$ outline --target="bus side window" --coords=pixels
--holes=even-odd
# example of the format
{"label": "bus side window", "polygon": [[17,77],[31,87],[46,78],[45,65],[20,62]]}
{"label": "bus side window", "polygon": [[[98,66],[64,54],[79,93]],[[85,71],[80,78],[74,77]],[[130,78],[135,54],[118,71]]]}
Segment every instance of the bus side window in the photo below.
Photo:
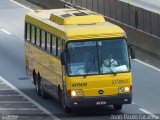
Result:
{"label": "bus side window", "polygon": [[47,33],[45,31],[45,50],[47,50]]}
{"label": "bus side window", "polygon": [[50,49],[51,45],[51,34],[49,33],[47,33],[47,51],[50,52],[51,51],[51,47]]}
{"label": "bus side window", "polygon": [[37,46],[40,46],[40,29],[38,28],[36,28],[36,42]]}
{"label": "bus side window", "polygon": [[37,30],[35,26],[35,34],[34,39],[35,39],[34,43],[35,45],[37,41],[36,38],[37,34]]}
{"label": "bus side window", "polygon": [[35,26],[31,26],[31,41],[34,45],[36,43],[35,38]]}
{"label": "bus side window", "polygon": [[25,40],[27,40],[27,23],[25,23]]}
{"label": "bus side window", "polygon": [[52,36],[52,54],[55,55],[56,55],[56,37],[54,36]]}
{"label": "bus side window", "polygon": [[42,30],[41,33],[41,46],[44,50],[45,48],[45,44],[46,36],[45,31]]}
{"label": "bus side window", "polygon": [[30,41],[30,29],[31,25],[28,23],[26,23],[26,29],[25,34],[26,36],[26,40]]}
{"label": "bus side window", "polygon": [[58,41],[58,57],[60,57],[61,53],[62,45],[61,44],[61,40],[58,38],[57,37]]}
{"label": "bus side window", "polygon": [[51,34],[50,45],[50,53],[52,53],[52,36]]}

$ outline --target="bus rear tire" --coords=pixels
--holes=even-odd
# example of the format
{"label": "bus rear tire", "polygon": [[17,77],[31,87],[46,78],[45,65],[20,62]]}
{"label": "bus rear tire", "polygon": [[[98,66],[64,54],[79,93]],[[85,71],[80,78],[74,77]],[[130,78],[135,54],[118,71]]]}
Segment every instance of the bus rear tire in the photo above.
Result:
{"label": "bus rear tire", "polygon": [[114,105],[114,108],[116,111],[120,111],[122,108],[122,104],[118,105]]}
{"label": "bus rear tire", "polygon": [[40,96],[41,96],[41,90],[40,83],[39,74],[37,74],[39,75],[35,74],[36,86],[37,95]]}
{"label": "bus rear tire", "polygon": [[36,79],[37,76],[35,71],[34,69],[32,75],[33,73],[33,81],[34,85],[36,85],[36,81],[37,77]]}

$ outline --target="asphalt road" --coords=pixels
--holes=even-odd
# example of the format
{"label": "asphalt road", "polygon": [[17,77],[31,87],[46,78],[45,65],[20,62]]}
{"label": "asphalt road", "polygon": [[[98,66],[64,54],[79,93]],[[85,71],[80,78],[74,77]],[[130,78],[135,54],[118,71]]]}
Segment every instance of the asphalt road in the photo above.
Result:
{"label": "asphalt road", "polygon": [[[25,15],[28,11],[28,10],[15,4],[8,0],[0,0],[0,77],[6,80],[28,96],[32,99],[37,102],[37,103],[31,102],[27,99],[30,105],[26,105],[22,106],[20,104],[16,104],[7,106],[4,105],[2,101],[19,101],[22,96],[25,100],[25,96],[21,95],[16,92],[17,97],[11,95],[7,99],[6,96],[12,94],[7,92],[5,97],[3,94],[5,93],[0,90],[0,114],[7,112],[9,114],[11,114],[13,109],[10,108],[14,108],[15,115],[19,113],[18,108],[32,107],[41,113],[45,111],[35,106],[39,103],[43,107],[49,111],[54,116],[60,119],[71,120],[76,120],[80,119],[89,120],[96,120],[113,119],[119,115],[119,117],[130,114],[137,115],[141,115],[152,116],[153,118],[157,117],[153,114],[160,114],[160,103],[159,105],[160,97],[160,70],[148,66],[137,61],[132,61],[133,79],[133,104],[129,105],[124,105],[124,106],[121,112],[114,111],[112,107],[113,106],[109,106],[101,108],[88,108],[77,110],[76,109],[73,113],[65,114],[60,104],[52,98],[48,98],[47,100],[41,98],[37,96],[35,88],[31,81],[27,77],[25,72],[24,45],[24,38],[23,40],[24,32],[24,19]],[[4,84],[0,84],[0,88],[4,85]],[[10,91],[12,92],[15,90],[13,89]],[[35,112],[30,112],[31,114]]]}
{"label": "asphalt road", "polygon": [[137,6],[141,8],[143,8],[147,10],[155,12],[160,14],[160,0],[119,0],[130,4],[131,4],[135,6]]}

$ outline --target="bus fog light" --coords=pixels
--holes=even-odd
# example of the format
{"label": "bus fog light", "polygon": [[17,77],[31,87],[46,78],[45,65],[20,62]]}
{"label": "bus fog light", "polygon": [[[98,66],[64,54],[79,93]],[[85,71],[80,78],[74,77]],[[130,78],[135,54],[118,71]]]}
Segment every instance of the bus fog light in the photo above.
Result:
{"label": "bus fog light", "polygon": [[129,92],[130,90],[130,88],[129,87],[125,87],[125,92]]}
{"label": "bus fog light", "polygon": [[72,96],[76,96],[76,91],[72,91],[71,94]]}
{"label": "bus fog light", "polygon": [[83,96],[83,92],[81,91],[77,91],[77,95],[79,96]]}
{"label": "bus fog light", "polygon": [[119,93],[123,93],[124,92],[124,88],[122,87],[119,88]]}

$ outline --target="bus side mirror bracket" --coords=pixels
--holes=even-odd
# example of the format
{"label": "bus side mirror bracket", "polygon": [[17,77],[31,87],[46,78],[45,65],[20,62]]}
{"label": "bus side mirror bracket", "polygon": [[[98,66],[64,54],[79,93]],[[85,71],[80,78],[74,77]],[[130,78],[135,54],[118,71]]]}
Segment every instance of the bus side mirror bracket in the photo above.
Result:
{"label": "bus side mirror bracket", "polygon": [[131,59],[135,59],[136,58],[134,46],[133,44],[129,44],[129,48],[131,57]]}
{"label": "bus side mirror bracket", "polygon": [[64,65],[66,64],[66,57],[65,52],[61,52],[61,57],[60,55],[61,60],[61,64]]}

